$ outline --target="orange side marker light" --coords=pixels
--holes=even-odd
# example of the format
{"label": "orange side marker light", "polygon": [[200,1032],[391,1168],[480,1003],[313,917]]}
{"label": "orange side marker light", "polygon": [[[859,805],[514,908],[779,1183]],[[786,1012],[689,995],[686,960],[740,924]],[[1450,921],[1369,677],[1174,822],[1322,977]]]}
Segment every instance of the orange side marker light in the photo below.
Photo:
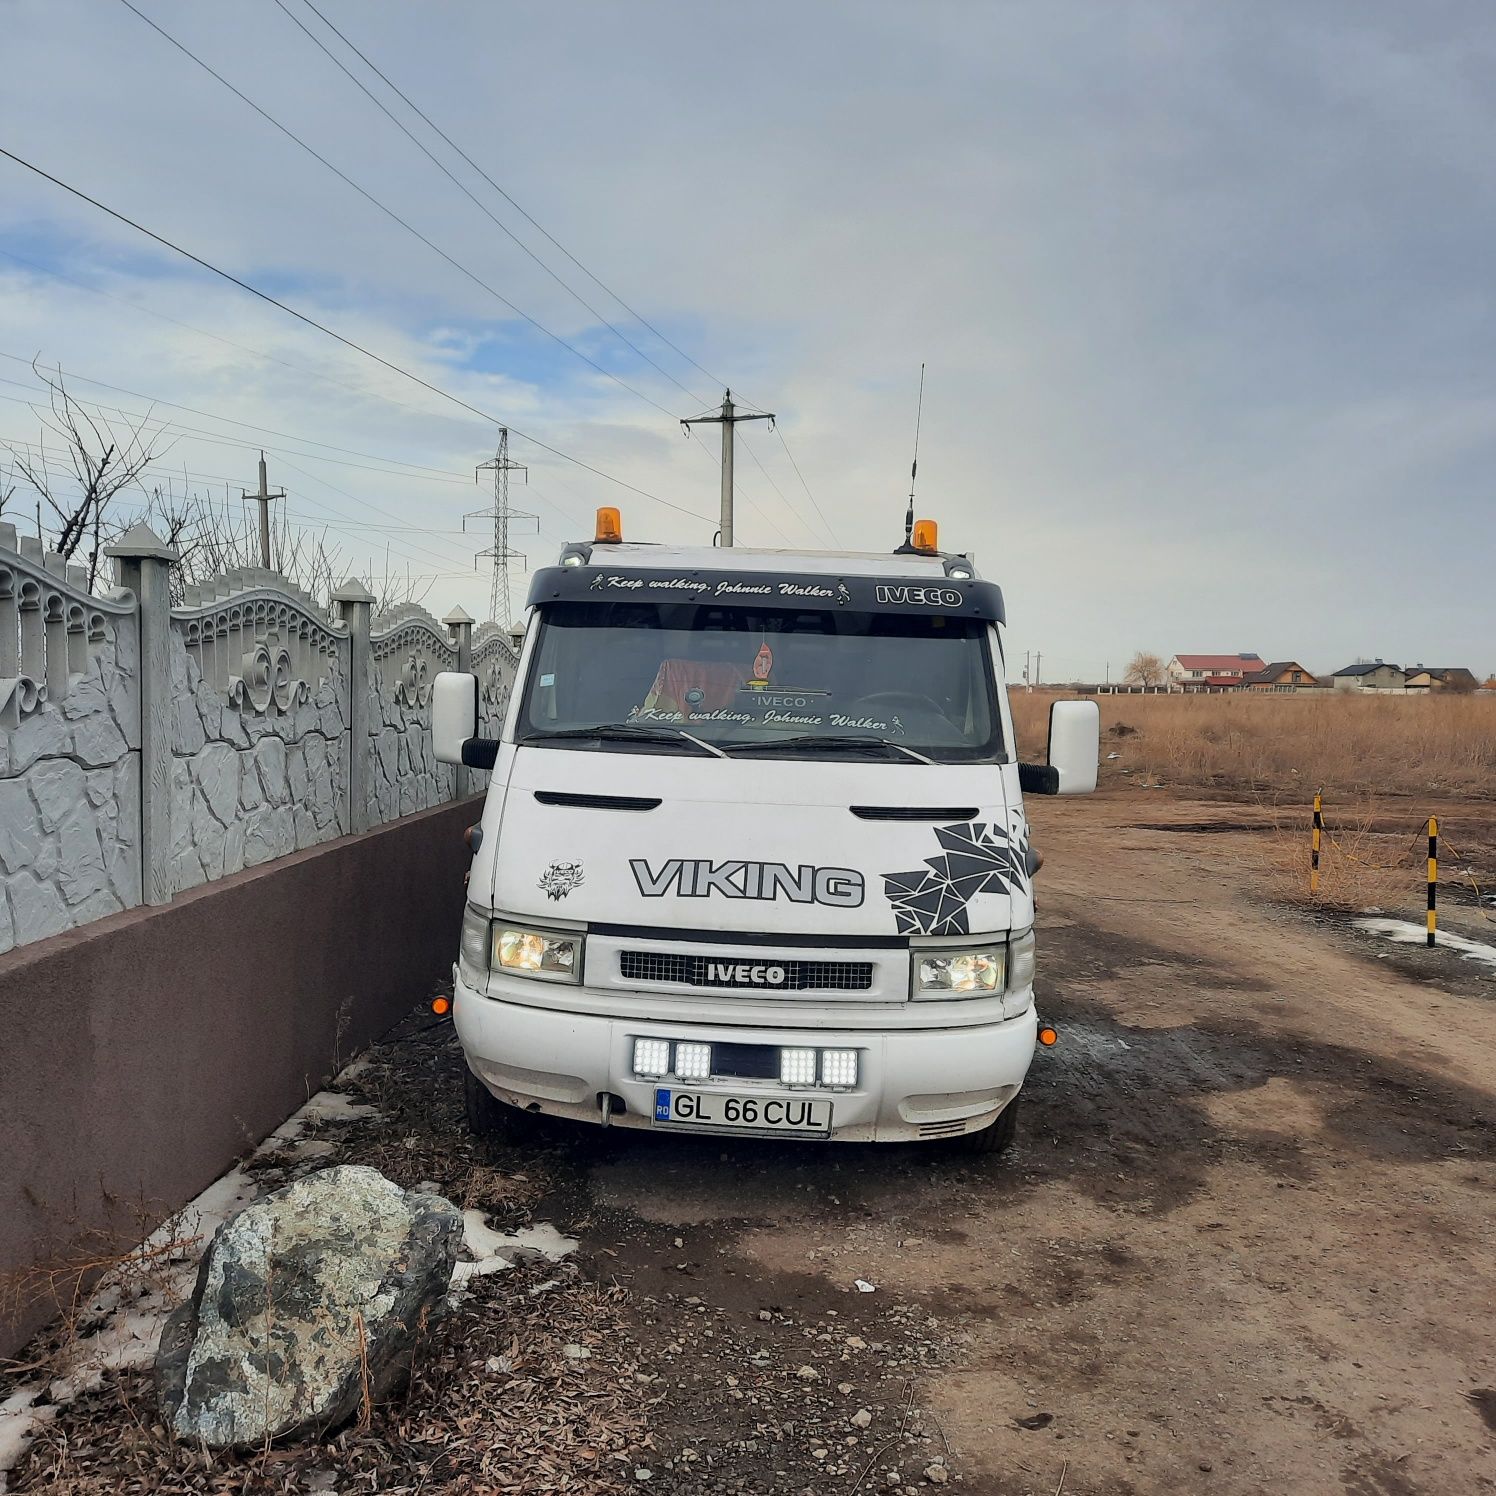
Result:
{"label": "orange side marker light", "polygon": [[437,996],[432,1003],[432,1010],[439,1016],[443,1016],[449,1012],[451,1007],[451,1002],[446,996]]}
{"label": "orange side marker light", "polygon": [[1039,1028],[1037,1036],[1040,1044],[1046,1047],[1053,1047],[1058,1042],[1058,1033],[1054,1028],[1046,1025]]}

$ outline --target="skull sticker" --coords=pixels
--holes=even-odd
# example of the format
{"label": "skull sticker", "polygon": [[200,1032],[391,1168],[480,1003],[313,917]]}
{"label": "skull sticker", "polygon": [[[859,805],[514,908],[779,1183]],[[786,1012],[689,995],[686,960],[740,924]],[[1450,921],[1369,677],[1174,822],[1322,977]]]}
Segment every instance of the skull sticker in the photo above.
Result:
{"label": "skull sticker", "polygon": [[554,861],[543,871],[536,885],[545,892],[550,899],[559,901],[585,882],[583,867],[580,861]]}

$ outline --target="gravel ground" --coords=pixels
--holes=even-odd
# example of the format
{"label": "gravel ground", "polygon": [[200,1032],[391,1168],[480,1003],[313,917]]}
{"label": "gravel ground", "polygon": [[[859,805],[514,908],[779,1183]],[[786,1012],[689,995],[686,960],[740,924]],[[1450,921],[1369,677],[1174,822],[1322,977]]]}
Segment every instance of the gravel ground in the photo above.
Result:
{"label": "gravel ground", "polygon": [[379,1116],[318,1124],[323,1157],[254,1163],[269,1188],[293,1169],[339,1161],[372,1163],[404,1186],[429,1181],[506,1232],[544,1221],[581,1241],[575,1257],[486,1277],[436,1331],[408,1395],[328,1445],[208,1462],[163,1440],[141,1377],[113,1377],[48,1425],[13,1486],[21,1491],[236,1491],[912,1493],[947,1486],[989,1496],[1203,1492],[1373,1496],[1496,1491],[1496,1159],[1496,1010],[1491,982],[1460,963],[1401,953],[1394,968],[1353,932],[1266,905],[1252,885],[1250,808],[1132,794],[1039,806],[1041,995],[1062,1042],[1035,1064],[1016,1148],[1004,1159],[962,1159],[935,1148],[838,1148],[551,1127],[514,1146],[475,1145],[460,1122],[460,1061],[448,1027],[415,1017],[349,1085]]}

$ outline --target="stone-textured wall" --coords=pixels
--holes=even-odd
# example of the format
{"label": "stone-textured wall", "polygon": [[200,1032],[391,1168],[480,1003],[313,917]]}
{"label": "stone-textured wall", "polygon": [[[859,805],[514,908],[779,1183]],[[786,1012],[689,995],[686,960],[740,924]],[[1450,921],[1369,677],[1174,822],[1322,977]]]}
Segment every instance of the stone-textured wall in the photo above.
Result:
{"label": "stone-textured wall", "polygon": [[10,527],[0,527],[0,884],[0,951],[49,936],[140,903],[139,720],[137,629],[132,597],[93,598],[56,558],[43,558],[39,546],[17,547]]}
{"label": "stone-textured wall", "polygon": [[369,679],[371,752],[367,787],[370,824],[380,824],[454,798],[454,767],[436,762],[433,749],[429,687],[422,692],[421,699],[397,693],[399,682],[385,678],[397,673],[383,665],[373,665]]}
{"label": "stone-textured wall", "polygon": [[479,681],[479,732],[481,736],[497,739],[500,735],[516,677],[517,655],[509,640],[495,625],[487,624],[475,632],[472,647],[472,669]]}
{"label": "stone-textured wall", "polygon": [[286,713],[241,709],[211,687],[174,628],[171,643],[171,768],[172,888],[175,893],[349,832],[346,683],[334,657],[323,680],[309,686],[309,696]]}
{"label": "stone-textured wall", "polygon": [[0,523],[0,953],[143,902],[160,904],[205,883],[483,789],[487,776],[436,763],[431,736],[431,680],[439,669],[473,668],[480,678],[484,733],[497,736],[516,660],[509,638],[457,611],[441,624],[423,608],[407,604],[371,621],[371,596],[355,582],[338,589],[336,619],[278,574],[249,567],[188,590],[180,606],[168,607],[173,552],[141,525],[110,549],[125,587],[106,597],[90,597],[76,572]]}
{"label": "stone-textured wall", "polygon": [[[142,906],[0,959],[0,1278],[46,1283],[37,1266],[66,1264],[131,1246],[158,1220],[188,1201],[269,1132],[348,1058],[397,1019],[449,972],[457,946],[469,857],[460,840],[472,807],[457,803],[331,842],[199,888],[160,907]],[[0,1300],[0,1356],[11,1355],[59,1306],[44,1299],[29,1305]]]}

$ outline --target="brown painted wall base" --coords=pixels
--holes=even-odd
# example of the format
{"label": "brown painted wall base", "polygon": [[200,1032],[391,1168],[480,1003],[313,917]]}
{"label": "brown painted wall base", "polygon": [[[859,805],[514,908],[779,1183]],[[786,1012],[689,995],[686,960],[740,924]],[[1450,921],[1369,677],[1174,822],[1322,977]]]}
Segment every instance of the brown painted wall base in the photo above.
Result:
{"label": "brown painted wall base", "polygon": [[[482,803],[472,799],[437,808],[205,885],[160,908],[137,908],[0,957],[0,1276],[71,1260],[102,1239],[128,1244],[195,1196],[299,1107],[333,1072],[446,978],[456,954],[468,856],[460,837]],[[0,1355],[11,1355],[56,1309],[38,1302],[16,1321],[0,1324]]]}

